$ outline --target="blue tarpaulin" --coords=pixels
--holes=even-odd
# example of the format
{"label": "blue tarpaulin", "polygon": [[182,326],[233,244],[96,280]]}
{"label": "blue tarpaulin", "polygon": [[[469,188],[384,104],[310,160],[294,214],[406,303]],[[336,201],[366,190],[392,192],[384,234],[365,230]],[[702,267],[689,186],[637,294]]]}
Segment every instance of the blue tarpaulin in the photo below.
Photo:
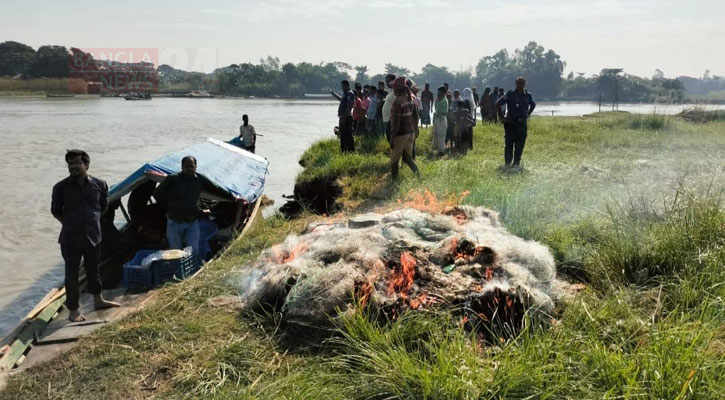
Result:
{"label": "blue tarpaulin", "polygon": [[143,183],[149,180],[160,181],[166,176],[180,172],[181,168],[181,160],[186,156],[194,156],[197,160],[197,173],[205,177],[220,189],[226,192],[235,199],[243,199],[250,203],[256,201],[262,194],[268,167],[268,160],[233,145],[209,137],[206,141],[167,155],[144,165],[127,178],[111,187],[109,193],[109,201],[113,202],[124,196]]}

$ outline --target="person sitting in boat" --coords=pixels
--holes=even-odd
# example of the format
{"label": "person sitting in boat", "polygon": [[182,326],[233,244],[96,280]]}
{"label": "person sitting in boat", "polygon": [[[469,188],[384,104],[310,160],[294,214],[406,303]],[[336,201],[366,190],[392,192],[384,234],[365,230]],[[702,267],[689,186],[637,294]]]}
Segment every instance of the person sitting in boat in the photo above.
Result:
{"label": "person sitting in boat", "polygon": [[255,153],[256,143],[256,133],[255,129],[253,125],[249,124],[249,120],[248,115],[244,114],[242,118],[244,123],[239,127],[240,133],[239,138],[243,139],[242,140],[242,148],[252,153]]}
{"label": "person sitting in boat", "polygon": [[206,178],[196,174],[197,162],[196,158],[192,156],[187,156],[182,159],[182,170],[178,174],[168,175],[154,191],[154,196],[159,204],[165,208],[167,217],[166,234],[169,249],[182,249],[188,246],[192,247],[194,254],[199,254],[200,229],[198,219],[200,212],[199,204],[202,188],[213,186]]}
{"label": "person sitting in boat", "polygon": [[94,297],[95,310],[121,306],[117,303],[105,300],[101,294],[102,286],[98,269],[102,236],[101,225],[101,217],[108,209],[108,186],[104,181],[88,174],[90,157],[84,150],[67,150],[65,157],[70,175],[53,186],[52,194],[51,213],[62,225],[59,241],[65,265],[65,277],[66,305],[69,310],[69,321],[74,322],[82,322],[86,320],[79,310],[79,270],[82,259],[85,267],[88,290]]}

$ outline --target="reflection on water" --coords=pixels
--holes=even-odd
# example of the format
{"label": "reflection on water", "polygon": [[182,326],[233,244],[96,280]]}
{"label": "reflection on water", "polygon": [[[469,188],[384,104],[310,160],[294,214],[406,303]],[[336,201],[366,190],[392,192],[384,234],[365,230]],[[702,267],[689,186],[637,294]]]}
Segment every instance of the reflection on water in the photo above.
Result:
{"label": "reflection on water", "polygon": [[[0,98],[0,146],[3,150],[3,165],[5,173],[0,175],[0,188],[3,200],[0,209],[0,276],[5,277],[0,282],[0,335],[25,314],[47,290],[64,278],[57,240],[59,225],[49,214],[51,189],[53,184],[67,175],[63,155],[67,148],[83,148],[91,154],[91,173],[112,184],[125,177],[145,162],[209,137],[227,139],[237,134],[242,114],[246,112],[259,135],[256,152],[270,160],[270,170],[265,191],[280,207],[283,194],[291,194],[295,176],[300,168],[297,162],[302,152],[315,140],[332,136],[332,128],[336,123],[336,103],[332,101],[225,99],[172,99],[158,98],[144,102],[133,102],[112,98]],[[540,102],[535,113],[541,115],[582,115],[598,111],[597,103],[554,103]],[[620,110],[645,113],[678,113],[684,106],[661,106],[620,104]]]}

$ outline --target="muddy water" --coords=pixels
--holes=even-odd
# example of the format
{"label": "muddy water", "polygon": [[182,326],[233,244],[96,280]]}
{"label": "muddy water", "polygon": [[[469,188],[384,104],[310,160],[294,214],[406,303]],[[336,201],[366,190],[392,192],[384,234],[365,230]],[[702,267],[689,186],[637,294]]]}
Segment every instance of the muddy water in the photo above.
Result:
{"label": "muddy water", "polygon": [[[151,101],[126,101],[114,98],[0,98],[0,148],[3,154],[4,173],[0,175],[0,296],[0,336],[15,323],[53,286],[64,278],[57,242],[59,225],[49,214],[51,188],[53,184],[67,175],[63,158],[65,149],[76,147],[88,150],[92,159],[90,172],[112,184],[123,178],[147,161],[209,137],[228,139],[237,133],[242,113],[248,113],[259,134],[257,152],[270,160],[270,170],[265,191],[280,207],[283,194],[291,194],[295,176],[300,168],[296,162],[304,150],[315,140],[332,136],[332,128],[336,122],[336,103],[332,101],[307,101],[240,99],[172,99],[156,98]],[[552,103],[540,102],[535,114],[543,115],[580,115],[598,111],[595,103]],[[646,113],[677,113],[683,106],[622,105],[619,110]]]}

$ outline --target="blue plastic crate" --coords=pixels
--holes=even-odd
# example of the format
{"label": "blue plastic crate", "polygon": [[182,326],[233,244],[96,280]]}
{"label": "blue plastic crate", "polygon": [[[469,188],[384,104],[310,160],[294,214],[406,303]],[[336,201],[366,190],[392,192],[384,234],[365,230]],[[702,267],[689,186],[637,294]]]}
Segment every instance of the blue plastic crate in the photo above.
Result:
{"label": "blue plastic crate", "polygon": [[123,267],[123,276],[122,283],[123,287],[131,289],[138,289],[151,288],[155,286],[152,268],[149,266],[145,267],[141,266],[141,263],[146,256],[156,251],[154,250],[141,250],[136,253],[133,259],[126,263]]}
{"label": "blue plastic crate", "polygon": [[199,269],[197,257],[193,255],[173,260],[159,260],[152,263],[153,278],[155,286],[159,286],[173,279],[184,279],[192,275]]}

